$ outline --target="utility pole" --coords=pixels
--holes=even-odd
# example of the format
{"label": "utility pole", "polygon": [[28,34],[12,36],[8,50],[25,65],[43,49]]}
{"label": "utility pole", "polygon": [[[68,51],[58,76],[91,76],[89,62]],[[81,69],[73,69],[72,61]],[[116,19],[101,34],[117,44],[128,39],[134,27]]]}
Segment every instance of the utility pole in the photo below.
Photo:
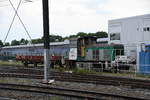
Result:
{"label": "utility pole", "polygon": [[49,71],[50,63],[49,48],[50,48],[49,43],[50,43],[49,40],[49,5],[48,0],[42,0],[43,6],[43,25],[44,39],[44,82],[47,83],[48,83],[48,79]]}

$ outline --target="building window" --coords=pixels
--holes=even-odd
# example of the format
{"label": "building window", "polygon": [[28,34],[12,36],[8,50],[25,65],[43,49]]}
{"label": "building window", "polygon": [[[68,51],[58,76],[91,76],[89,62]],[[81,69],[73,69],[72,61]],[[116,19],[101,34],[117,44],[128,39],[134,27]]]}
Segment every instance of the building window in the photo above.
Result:
{"label": "building window", "polygon": [[143,31],[146,31],[146,28],[143,28]]}
{"label": "building window", "polygon": [[150,31],[150,27],[147,27],[147,31]]}
{"label": "building window", "polygon": [[120,33],[111,33],[110,36],[110,40],[120,40]]}
{"label": "building window", "polygon": [[146,31],[150,31],[150,27],[144,27],[143,29],[144,33]]}

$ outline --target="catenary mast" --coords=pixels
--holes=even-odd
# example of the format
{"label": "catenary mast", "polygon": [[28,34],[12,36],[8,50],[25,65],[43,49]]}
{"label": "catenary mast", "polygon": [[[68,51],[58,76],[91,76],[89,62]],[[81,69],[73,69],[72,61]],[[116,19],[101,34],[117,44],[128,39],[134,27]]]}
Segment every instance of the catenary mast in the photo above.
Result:
{"label": "catenary mast", "polygon": [[46,82],[47,84],[48,80],[48,75],[49,73],[48,74],[50,65],[49,48],[50,48],[49,42],[50,44],[49,39],[49,4],[48,0],[42,0],[43,8],[43,26],[44,40],[44,82]]}

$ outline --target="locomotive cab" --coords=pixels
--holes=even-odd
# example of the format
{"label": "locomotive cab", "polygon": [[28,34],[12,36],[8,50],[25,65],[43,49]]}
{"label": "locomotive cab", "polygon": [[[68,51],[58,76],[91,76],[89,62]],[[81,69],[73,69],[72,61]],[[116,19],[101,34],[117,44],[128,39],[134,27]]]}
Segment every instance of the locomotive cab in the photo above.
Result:
{"label": "locomotive cab", "polygon": [[84,37],[78,38],[77,43],[77,48],[78,56],[78,60],[85,60],[86,52],[86,48],[94,44],[96,44],[96,42],[97,38],[92,36],[88,36]]}

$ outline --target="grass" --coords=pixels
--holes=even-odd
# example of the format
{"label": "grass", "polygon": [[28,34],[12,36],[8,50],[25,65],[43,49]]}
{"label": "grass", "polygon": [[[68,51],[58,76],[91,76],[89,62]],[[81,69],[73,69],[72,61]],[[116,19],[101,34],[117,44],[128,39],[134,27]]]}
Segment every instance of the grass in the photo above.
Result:
{"label": "grass", "polygon": [[97,74],[97,72],[93,70],[85,69],[79,68],[77,68],[73,70],[74,73],[81,74]]}
{"label": "grass", "polygon": [[22,66],[23,64],[21,62],[13,61],[0,61],[0,65],[3,66]]}
{"label": "grass", "polygon": [[138,74],[135,76],[145,78],[149,78],[150,80],[150,74]]}
{"label": "grass", "polygon": [[124,77],[137,78],[150,79],[150,74],[145,74],[147,75],[132,72],[127,72],[123,73],[122,71],[122,73],[118,73],[106,72],[98,72],[94,70],[85,69],[79,68],[77,68],[73,70],[74,73],[81,74],[89,74],[102,75],[114,76],[119,77]]}
{"label": "grass", "polygon": [[[120,77],[126,77],[139,78],[143,78],[150,79],[150,74],[145,74],[147,75],[136,73],[132,73],[134,72],[126,73],[128,72],[124,73],[118,73],[104,72],[100,72],[90,69],[76,68],[77,69],[73,69],[72,72],[78,74],[88,74],[103,75],[115,76]],[[20,62],[14,61],[0,61],[0,65],[3,66],[22,66],[24,65]],[[61,72],[69,71],[70,69],[67,68],[69,67],[64,68],[60,67],[58,67],[54,69]]]}

